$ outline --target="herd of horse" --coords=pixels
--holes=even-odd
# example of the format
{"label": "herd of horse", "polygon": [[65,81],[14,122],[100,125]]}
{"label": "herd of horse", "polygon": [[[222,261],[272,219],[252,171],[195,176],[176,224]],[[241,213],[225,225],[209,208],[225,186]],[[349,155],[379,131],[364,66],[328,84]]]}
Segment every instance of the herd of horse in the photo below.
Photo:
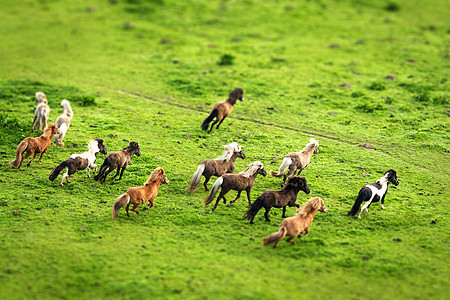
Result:
{"label": "herd of horse", "polygon": [[[270,223],[269,214],[272,207],[281,208],[283,220],[279,227],[279,231],[263,239],[263,244],[276,246],[279,241],[288,236],[287,242],[294,244],[293,240],[296,236],[303,237],[307,234],[317,212],[327,212],[324,201],[319,197],[311,198],[302,208],[296,203],[298,192],[310,193],[306,178],[299,175],[310,163],[312,155],[319,153],[319,142],[312,137],[301,152],[291,152],[285,155],[278,172],[273,171],[269,173],[275,177],[284,177],[280,190],[266,190],[252,203],[250,193],[258,175],[266,176],[267,172],[260,161],[252,162],[243,172],[235,173],[235,163],[237,158],[245,159],[246,157],[240,145],[234,142],[224,146],[225,152],[217,159],[206,159],[202,161],[188,183],[188,190],[191,194],[197,189],[203,176],[205,180],[203,184],[205,191],[209,191],[208,182],[213,176],[218,177],[204,202],[206,206],[215,200],[216,193],[221,190],[211,211],[216,211],[221,199],[226,204],[225,195],[231,190],[237,191],[237,197],[228,203],[232,204],[239,199],[242,191],[246,191],[249,208],[243,217],[253,224],[255,217],[261,209],[265,209],[264,218]],[[108,153],[102,139],[97,138],[89,143],[87,152],[72,155],[67,159],[56,166],[49,176],[49,180],[54,181],[64,169],[59,184],[62,188],[64,179],[70,184],[69,178],[78,170],[86,170],[87,176],[90,177],[90,169],[97,173],[96,161],[98,153],[106,154],[105,159],[94,179],[103,185],[108,174],[117,169],[112,181],[118,176],[120,180],[133,155],[140,156],[141,152],[138,143],[133,141],[122,150]],[[33,155],[32,159],[27,164],[28,168],[38,153],[40,163],[44,153],[48,150],[54,135],[57,147],[64,145],[62,140],[69,127],[73,112],[67,99],[62,101],[63,113],[54,124],[46,125],[50,111],[45,94],[38,91],[36,98],[38,102],[32,127],[37,126],[37,133],[41,127],[44,134],[38,137],[28,137],[21,141],[17,147],[15,159],[11,162],[12,168],[21,168],[24,159]],[[161,184],[170,184],[162,167],[157,167],[143,186],[130,188],[115,200],[112,212],[112,218],[117,219],[120,208],[124,206],[128,217],[130,217],[129,208],[139,215],[138,206],[150,202],[143,210],[147,210],[153,206]],[[347,215],[352,216],[358,213],[360,219],[362,211],[368,212],[368,208],[372,203],[381,201],[381,208],[384,209],[384,200],[390,183],[399,184],[395,170],[390,169],[377,181],[362,187],[353,206]],[[215,124],[217,129],[231,112],[237,100],[243,101],[243,90],[237,87],[225,100],[215,104],[210,114],[201,125],[202,129],[211,132]],[[297,215],[286,219],[286,207],[297,207]],[[215,122],[209,125],[215,117]]]}

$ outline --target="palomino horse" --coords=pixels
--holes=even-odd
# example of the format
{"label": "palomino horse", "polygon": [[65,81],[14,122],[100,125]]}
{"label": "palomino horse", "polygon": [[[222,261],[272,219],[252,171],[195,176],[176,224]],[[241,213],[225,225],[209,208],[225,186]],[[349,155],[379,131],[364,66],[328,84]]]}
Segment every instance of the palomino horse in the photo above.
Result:
{"label": "palomino horse", "polygon": [[[293,245],[295,244],[293,240],[297,235],[299,239],[305,236],[309,233],[309,226],[311,225],[315,215],[319,211],[326,213],[327,211],[324,202],[321,198],[317,197],[310,199],[303,207],[298,209],[298,212],[296,216],[287,218],[282,221],[279,227],[279,231],[270,235],[262,240],[265,247],[273,243],[275,249],[277,247],[277,243],[283,239],[286,235],[289,237],[286,241]],[[305,232],[301,235],[298,235],[303,232]]]}
{"label": "palomino horse", "polygon": [[304,191],[308,195],[310,191],[305,178],[301,176],[290,177],[287,183],[282,189],[277,191],[269,190],[264,191],[254,202],[250,208],[243,217],[250,220],[250,224],[253,224],[253,220],[254,218],[261,208],[265,207],[265,214],[264,214],[266,221],[270,222],[268,215],[271,208],[274,207],[279,208],[283,208],[283,213],[282,217],[285,218],[286,206],[295,206],[299,209],[299,205],[295,203],[297,199],[297,195],[300,190]]}
{"label": "palomino horse", "polygon": [[144,184],[144,186],[138,187],[134,187],[130,188],[123,194],[117,198],[114,204],[112,214],[112,218],[117,219],[120,208],[126,205],[127,216],[130,217],[129,210],[130,203],[134,206],[130,209],[138,214],[140,213],[137,209],[140,205],[150,201],[149,205],[143,209],[147,210],[153,206],[154,206],[154,200],[158,193],[159,187],[161,183],[169,185],[169,181],[166,176],[162,168],[158,167],[151,174],[148,180]]}
{"label": "palomino horse", "polygon": [[258,174],[265,176],[268,174],[260,161],[255,161],[244,171],[237,174],[232,173],[223,175],[217,179],[213,186],[209,195],[205,201],[205,206],[212,202],[219,188],[221,187],[221,191],[212,210],[214,211],[217,207],[219,200],[223,198],[225,204],[226,202],[225,194],[227,194],[230,190],[234,190],[238,191],[237,197],[234,200],[230,201],[230,205],[240,198],[241,191],[245,190],[247,194],[249,205],[251,205],[250,192],[254,184],[256,178]]}
{"label": "palomino horse", "polygon": [[[43,161],[42,160],[43,154],[47,151],[51,144],[52,139],[54,135],[60,132],[55,124],[51,123],[43,130],[43,134],[38,137],[28,137],[21,141],[17,148],[16,153],[16,158],[11,162],[12,168],[20,168],[22,165],[24,159],[32,155],[34,157],[28,162],[27,166],[29,167],[31,163],[35,158],[38,153],[40,153],[39,162]],[[23,156],[24,151],[27,153]]]}
{"label": "palomino horse", "polygon": [[54,141],[57,146],[64,146],[64,144],[63,139],[70,125],[70,122],[73,116],[73,112],[70,104],[68,100],[63,99],[60,105],[63,107],[63,113],[57,118],[55,123],[56,125],[60,130],[60,134],[56,134],[54,137]]}
{"label": "palomino horse", "polygon": [[53,181],[65,167],[67,172],[64,172],[58,185],[63,186],[63,181],[65,177],[68,184],[70,182],[68,178],[78,170],[82,170],[86,169],[88,178],[90,176],[89,169],[94,168],[93,174],[97,171],[97,166],[95,163],[98,153],[107,154],[107,151],[102,139],[97,138],[89,143],[88,147],[88,151],[81,154],[75,154],[71,155],[68,159],[59,164],[49,176],[49,180]]}
{"label": "palomino horse", "polygon": [[[287,178],[292,175],[298,170],[297,176],[305,169],[310,162],[313,153],[316,154],[320,151],[318,150],[319,142],[313,138],[311,138],[310,141],[301,152],[292,152],[287,154],[284,159],[281,165],[278,173],[271,171],[271,176],[279,177],[283,176],[283,182],[285,183]],[[285,172],[289,167],[287,175]]]}
{"label": "palomino horse", "polygon": [[209,191],[207,184],[212,176],[221,176],[226,173],[233,173],[235,169],[235,163],[237,156],[245,160],[246,156],[241,149],[241,147],[235,141],[223,147],[227,150],[219,158],[213,159],[205,159],[198,167],[197,171],[193,175],[188,186],[188,191],[191,193],[195,191],[199,184],[201,180],[202,174],[205,178],[204,187],[206,191]]}
{"label": "palomino horse", "polygon": [[208,132],[209,133],[211,132],[215,124],[217,124],[216,128],[217,130],[224,120],[232,111],[233,107],[237,100],[243,101],[244,97],[243,96],[243,90],[240,88],[235,88],[234,92],[231,92],[226,100],[219,102],[214,105],[210,114],[204,121],[201,126],[202,130],[208,130],[209,124],[215,117],[216,119],[212,124]]}

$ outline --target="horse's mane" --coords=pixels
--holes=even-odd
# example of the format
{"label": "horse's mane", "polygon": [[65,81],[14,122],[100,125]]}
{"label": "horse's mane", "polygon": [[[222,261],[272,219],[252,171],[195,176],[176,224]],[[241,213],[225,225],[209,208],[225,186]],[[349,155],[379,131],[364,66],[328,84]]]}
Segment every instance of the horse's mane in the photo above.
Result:
{"label": "horse's mane", "polygon": [[95,154],[95,152],[99,152],[100,150],[98,146],[98,141],[96,140],[91,140],[88,145],[88,149],[91,151],[92,150]]}
{"label": "horse's mane", "polygon": [[318,210],[323,202],[323,200],[319,197],[314,197],[316,198],[311,198],[304,206],[298,209],[298,215],[301,217],[305,217],[309,214]]}
{"label": "horse's mane", "polygon": [[51,138],[49,137],[52,136],[52,133],[54,129],[56,126],[56,125],[52,123],[48,125],[44,130],[42,135],[40,136],[45,139]]}
{"label": "horse's mane", "polygon": [[225,151],[221,156],[213,160],[222,161],[228,161],[232,156],[234,152],[238,152],[241,151],[241,147],[235,142],[233,142],[227,145],[224,145]]}
{"label": "horse's mane", "polygon": [[263,165],[260,161],[256,161],[252,163],[247,167],[247,169],[239,173],[241,175],[247,178],[248,178],[254,175],[259,169],[263,167]]}
{"label": "horse's mane", "polygon": [[144,184],[144,185],[148,185],[153,182],[156,181],[158,176],[162,174],[164,174],[164,170],[160,167],[158,167],[152,172],[149,178]]}
{"label": "horse's mane", "polygon": [[63,99],[60,105],[63,107],[63,114],[65,114],[70,120],[73,116],[73,112],[71,108],[71,106],[68,100],[64,99],[64,101]]}
{"label": "horse's mane", "polygon": [[319,146],[319,142],[313,138],[311,138],[309,143],[308,143],[301,152],[306,151],[311,148],[315,148]]}

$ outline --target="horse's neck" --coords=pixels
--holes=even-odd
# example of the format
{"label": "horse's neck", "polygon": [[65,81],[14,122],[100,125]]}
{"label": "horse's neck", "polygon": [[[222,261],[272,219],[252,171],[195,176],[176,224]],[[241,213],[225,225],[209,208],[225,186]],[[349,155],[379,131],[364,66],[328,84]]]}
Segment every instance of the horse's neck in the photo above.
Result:
{"label": "horse's neck", "polygon": [[54,133],[53,129],[52,131],[48,132],[43,132],[45,133],[40,136],[41,138],[46,140],[49,139],[47,140],[52,140]]}
{"label": "horse's neck", "polygon": [[160,180],[156,180],[156,181],[151,182],[145,186],[147,193],[157,193],[159,189],[160,184],[161,186],[161,182]]}
{"label": "horse's neck", "polygon": [[235,102],[236,104],[237,99],[238,98],[234,99],[229,98],[225,101],[227,102],[233,106],[234,106]]}

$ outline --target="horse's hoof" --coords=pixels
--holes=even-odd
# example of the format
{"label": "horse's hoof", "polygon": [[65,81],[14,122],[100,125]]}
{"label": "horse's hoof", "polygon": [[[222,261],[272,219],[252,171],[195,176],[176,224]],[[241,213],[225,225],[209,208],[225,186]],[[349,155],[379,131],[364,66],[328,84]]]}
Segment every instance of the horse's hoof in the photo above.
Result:
{"label": "horse's hoof", "polygon": [[144,207],[143,210],[145,211],[149,209],[148,207]]}

